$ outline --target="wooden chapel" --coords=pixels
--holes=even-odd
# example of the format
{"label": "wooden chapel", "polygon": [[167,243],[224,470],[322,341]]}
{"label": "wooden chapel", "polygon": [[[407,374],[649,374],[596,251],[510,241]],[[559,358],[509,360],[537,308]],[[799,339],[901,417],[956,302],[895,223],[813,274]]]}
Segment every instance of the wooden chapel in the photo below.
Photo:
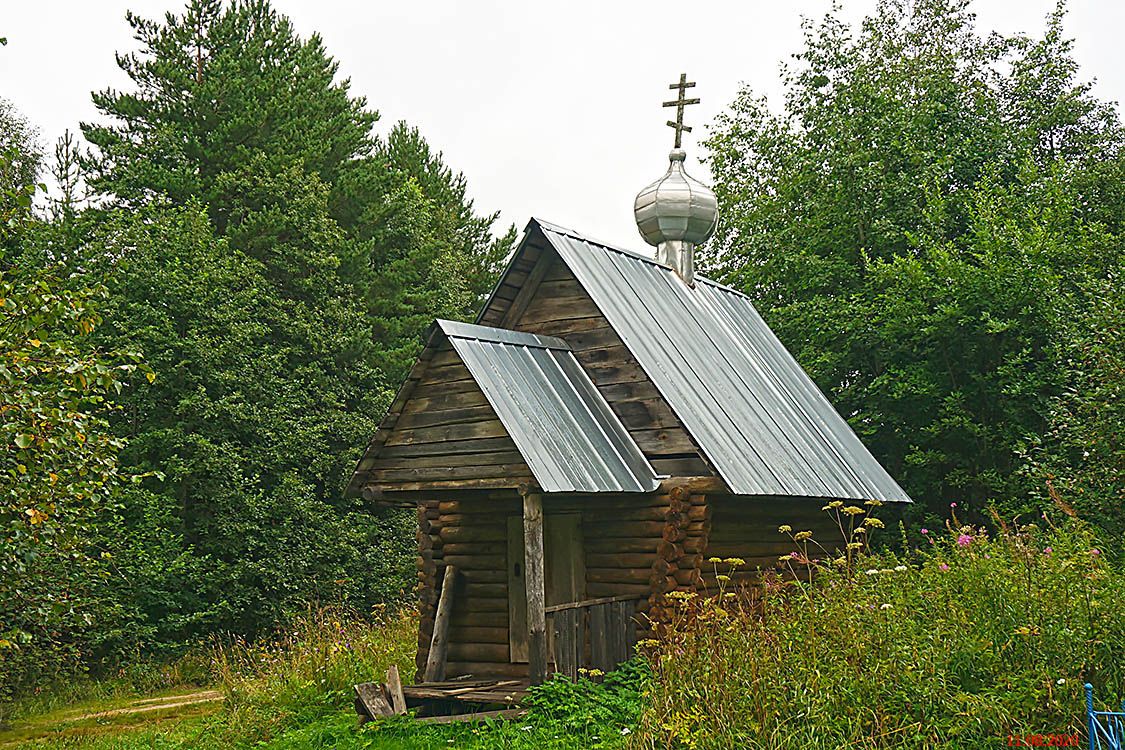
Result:
{"label": "wooden chapel", "polygon": [[[821,530],[828,520],[820,509],[826,500],[909,502],[909,498],[866,448],[759,316],[746,295],[694,273],[694,248],[710,235],[718,218],[714,194],[684,173],[679,127],[667,174],[636,197],[636,216],[642,236],[658,249],[655,257],[608,245],[538,219],[531,220],[516,251],[474,324],[436,320],[420,356],[368,446],[348,489],[372,501],[416,504],[421,617],[417,661],[420,681],[487,678],[536,683],[556,671],[573,676],[582,665],[609,668],[628,657],[639,632],[661,617],[667,592],[712,590],[717,586],[708,557],[742,557],[747,581],[793,547],[777,530],[779,523]],[[686,78],[680,78],[677,125],[681,125]]]}

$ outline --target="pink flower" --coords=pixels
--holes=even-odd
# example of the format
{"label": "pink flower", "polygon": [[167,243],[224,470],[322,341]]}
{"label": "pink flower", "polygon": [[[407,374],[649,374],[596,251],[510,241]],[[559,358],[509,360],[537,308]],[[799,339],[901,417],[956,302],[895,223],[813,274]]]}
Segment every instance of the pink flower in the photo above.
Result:
{"label": "pink flower", "polygon": [[940,563],[938,568],[944,572],[947,572],[950,568],[949,564],[944,563]]}
{"label": "pink flower", "polygon": [[968,547],[972,542],[974,537],[971,535],[962,533],[958,537],[956,542],[958,546],[963,547]]}
{"label": "pink flower", "polygon": [[1043,553],[1047,555],[1051,555],[1053,552],[1053,548],[1049,546],[1045,548],[1044,547]]}
{"label": "pink flower", "polygon": [[951,502],[950,505],[951,508],[955,508],[957,507],[957,503],[955,502]]}
{"label": "pink flower", "polygon": [[921,527],[921,532],[923,535],[927,535],[929,534],[929,530],[928,529],[923,527],[922,529]]}
{"label": "pink flower", "polygon": [[1095,557],[1101,554],[1099,549],[1095,548],[1094,548],[1090,550],[1090,554]]}

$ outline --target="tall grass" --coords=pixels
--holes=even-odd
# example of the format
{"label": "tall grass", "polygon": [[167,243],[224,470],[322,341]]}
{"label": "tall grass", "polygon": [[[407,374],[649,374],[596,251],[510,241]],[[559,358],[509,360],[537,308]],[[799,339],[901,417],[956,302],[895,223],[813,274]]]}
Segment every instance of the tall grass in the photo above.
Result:
{"label": "tall grass", "polygon": [[[667,640],[649,644],[656,671],[635,744],[642,747],[745,748],[970,748],[1007,746],[1009,735],[1083,733],[1082,683],[1092,681],[1103,696],[1125,697],[1125,570],[1110,561],[1088,527],[1076,520],[1003,529],[997,534],[959,524],[954,517],[943,531],[925,531],[929,543],[907,556],[861,554],[850,566],[820,565],[813,581],[768,575],[753,600],[729,590],[709,599],[682,597]],[[738,562],[713,562],[724,568]]]}
{"label": "tall grass", "polygon": [[387,669],[395,664],[407,681],[413,676],[418,617],[411,611],[376,611],[373,617],[359,617],[341,610],[315,610],[293,620],[275,639],[251,644],[236,639],[216,643],[213,652],[214,669],[226,696],[226,722],[237,734],[264,740],[286,728],[306,724],[328,714],[352,707],[355,683],[383,680]]}

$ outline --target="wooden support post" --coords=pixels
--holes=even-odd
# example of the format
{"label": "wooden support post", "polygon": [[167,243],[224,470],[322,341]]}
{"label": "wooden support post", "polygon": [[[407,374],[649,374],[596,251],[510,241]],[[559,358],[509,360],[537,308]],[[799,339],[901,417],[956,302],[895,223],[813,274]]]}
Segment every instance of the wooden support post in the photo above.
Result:
{"label": "wooden support post", "polygon": [[434,625],[433,634],[428,655],[424,677],[427,682],[440,681],[445,679],[448,644],[448,637],[450,617],[452,610],[454,592],[457,570],[453,565],[446,565]]}
{"label": "wooden support post", "polygon": [[546,679],[548,657],[546,628],[543,517],[542,498],[540,494],[528,492],[523,497],[524,547],[525,557],[524,564],[526,593],[530,680],[533,685],[542,684]]}

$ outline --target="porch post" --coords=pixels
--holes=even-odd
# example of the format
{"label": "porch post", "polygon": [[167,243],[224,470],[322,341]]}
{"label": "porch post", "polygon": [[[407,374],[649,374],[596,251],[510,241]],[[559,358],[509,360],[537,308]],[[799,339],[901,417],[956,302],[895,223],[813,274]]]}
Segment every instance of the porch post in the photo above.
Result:
{"label": "porch post", "polygon": [[530,681],[533,685],[545,682],[548,662],[546,627],[544,561],[543,518],[542,499],[540,493],[522,492],[523,498],[524,547],[525,553],[524,567],[526,593]]}

